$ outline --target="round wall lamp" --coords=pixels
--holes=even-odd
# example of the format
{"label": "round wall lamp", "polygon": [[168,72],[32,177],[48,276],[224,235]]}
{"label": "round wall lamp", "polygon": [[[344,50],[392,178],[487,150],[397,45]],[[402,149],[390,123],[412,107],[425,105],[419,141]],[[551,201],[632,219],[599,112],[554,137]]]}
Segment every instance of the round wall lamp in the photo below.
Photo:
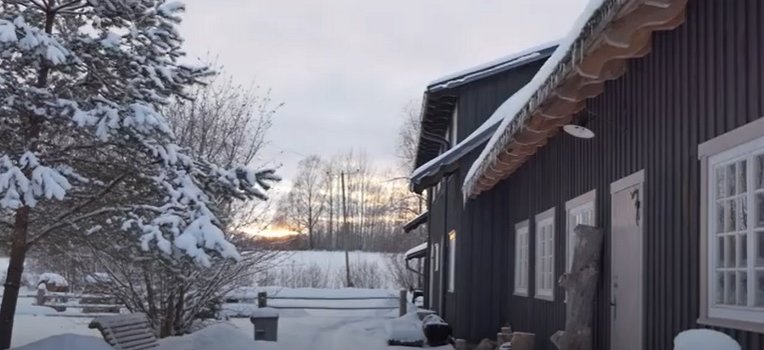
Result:
{"label": "round wall lamp", "polygon": [[586,127],[592,118],[591,113],[587,111],[573,124],[568,124],[563,126],[563,130],[567,133],[577,138],[590,139],[594,137],[595,133],[591,130]]}

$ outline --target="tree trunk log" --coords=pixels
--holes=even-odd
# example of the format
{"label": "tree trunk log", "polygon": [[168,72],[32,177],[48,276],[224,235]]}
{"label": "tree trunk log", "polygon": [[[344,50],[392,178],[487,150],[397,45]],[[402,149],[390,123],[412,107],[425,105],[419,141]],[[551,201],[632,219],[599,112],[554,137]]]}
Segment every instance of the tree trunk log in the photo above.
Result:
{"label": "tree trunk log", "polygon": [[565,330],[556,332],[551,338],[552,342],[561,350],[591,350],[593,345],[592,332],[592,327],[594,312],[594,299],[598,282],[602,250],[603,234],[601,230],[595,227],[586,225],[577,225],[574,230],[576,237],[576,244],[573,257],[571,272],[563,274],[560,278],[559,283],[566,291],[566,319]]}
{"label": "tree trunk log", "polygon": [[26,251],[27,238],[29,221],[29,207],[25,206],[20,208],[16,211],[10,256],[2,302],[0,306],[0,349],[9,349],[11,345],[12,332],[14,319],[22,276]]}

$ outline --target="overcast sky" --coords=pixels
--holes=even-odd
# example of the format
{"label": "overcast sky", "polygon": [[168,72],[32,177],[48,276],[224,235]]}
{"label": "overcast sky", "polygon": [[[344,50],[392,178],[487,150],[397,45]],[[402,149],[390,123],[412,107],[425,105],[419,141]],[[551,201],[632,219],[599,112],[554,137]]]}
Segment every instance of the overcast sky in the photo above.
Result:
{"label": "overcast sky", "polygon": [[327,157],[352,148],[365,150],[375,164],[384,167],[396,166],[395,150],[397,131],[402,119],[402,110],[410,101],[419,104],[426,84],[442,76],[556,39],[565,34],[587,0],[483,0],[461,1],[439,0],[185,0],[187,11],[182,29],[189,55],[203,57],[209,53],[219,56],[219,63],[242,84],[253,82],[272,89],[272,97],[286,104],[276,116],[270,134],[270,143],[261,161],[282,164],[281,172],[287,179],[293,175],[296,162],[305,155],[314,154]]}

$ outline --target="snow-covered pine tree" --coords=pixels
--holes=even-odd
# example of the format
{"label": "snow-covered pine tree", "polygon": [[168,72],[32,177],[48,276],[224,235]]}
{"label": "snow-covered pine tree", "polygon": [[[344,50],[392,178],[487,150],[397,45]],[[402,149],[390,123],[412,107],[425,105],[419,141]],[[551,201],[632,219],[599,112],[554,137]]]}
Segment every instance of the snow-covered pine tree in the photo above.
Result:
{"label": "snow-covered pine tree", "polygon": [[0,4],[0,167],[0,231],[6,232],[11,242],[11,256],[0,313],[0,348],[10,347],[13,320],[26,251],[33,245],[53,234],[79,229],[84,234],[98,229],[95,218],[119,222],[122,229],[135,234],[136,242],[145,250],[156,250],[168,258],[190,258],[200,265],[209,265],[213,255],[236,259],[240,256],[222,230],[216,207],[236,199],[265,199],[270,183],[279,179],[271,170],[255,171],[242,167],[221,168],[212,163],[192,158],[173,141],[173,135],[159,109],[173,97],[183,97],[185,88],[198,83],[210,71],[180,64],[182,39],[177,30],[183,5],[177,2],[161,0],[3,0]]}

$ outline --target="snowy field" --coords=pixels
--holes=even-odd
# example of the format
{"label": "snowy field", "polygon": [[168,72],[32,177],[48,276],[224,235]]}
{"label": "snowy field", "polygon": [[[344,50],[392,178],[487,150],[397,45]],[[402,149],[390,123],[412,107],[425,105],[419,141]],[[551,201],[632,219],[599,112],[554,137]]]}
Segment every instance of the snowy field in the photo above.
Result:
{"label": "snowy field", "polygon": [[[340,251],[289,251],[284,253],[273,263],[273,267],[257,276],[258,285],[273,285],[298,288],[312,287],[317,288],[340,288],[345,286],[345,253]],[[389,263],[392,254],[354,251],[349,253],[351,273],[356,287],[371,288],[396,289],[400,288],[390,270]]]}

